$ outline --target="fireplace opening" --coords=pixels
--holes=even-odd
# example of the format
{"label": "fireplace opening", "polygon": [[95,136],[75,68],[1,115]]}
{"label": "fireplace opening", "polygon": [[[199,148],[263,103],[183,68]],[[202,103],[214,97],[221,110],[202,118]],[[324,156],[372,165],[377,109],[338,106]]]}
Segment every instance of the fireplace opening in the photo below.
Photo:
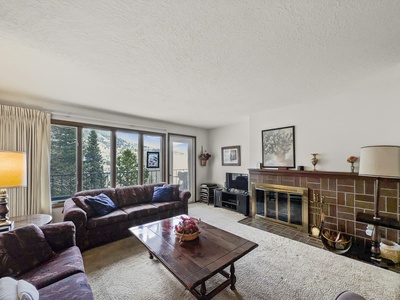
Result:
{"label": "fireplace opening", "polygon": [[308,189],[304,188],[288,186],[264,184],[254,184],[253,191],[255,198],[255,210],[253,214],[256,218],[266,218],[295,228],[304,232],[308,232]]}

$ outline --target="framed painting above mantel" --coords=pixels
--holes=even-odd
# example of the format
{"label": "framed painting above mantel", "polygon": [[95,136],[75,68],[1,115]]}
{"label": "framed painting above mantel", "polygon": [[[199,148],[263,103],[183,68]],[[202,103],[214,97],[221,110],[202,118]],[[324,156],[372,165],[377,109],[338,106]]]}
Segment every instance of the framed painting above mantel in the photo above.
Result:
{"label": "framed painting above mantel", "polygon": [[272,129],[264,130],[262,132],[262,167],[267,168],[295,168],[295,135],[294,126],[290,126],[288,127],[284,127]]}

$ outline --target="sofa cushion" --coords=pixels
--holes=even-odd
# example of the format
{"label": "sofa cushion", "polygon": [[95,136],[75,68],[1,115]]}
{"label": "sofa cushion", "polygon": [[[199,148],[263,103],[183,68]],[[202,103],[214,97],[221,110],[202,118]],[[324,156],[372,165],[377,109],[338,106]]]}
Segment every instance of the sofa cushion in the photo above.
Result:
{"label": "sofa cushion", "polygon": [[172,201],[173,187],[171,186],[156,187],[158,186],[154,187],[154,191],[153,195],[152,200],[153,203],[158,202],[167,202]]}
{"label": "sofa cushion", "polygon": [[34,285],[38,289],[58,281],[69,276],[80,272],[84,272],[84,266],[82,257],[79,248],[74,246],[63,251],[58,253],[52,258],[38,267],[31,270],[25,273],[18,277],[18,279],[23,279],[28,281]]}
{"label": "sofa cushion", "polygon": [[128,206],[121,209],[127,213],[130,220],[137,218],[140,218],[148,216],[157,214],[158,212],[158,208],[153,205],[149,204],[140,204],[138,205]]}
{"label": "sofa cushion", "polygon": [[151,197],[148,197],[143,185],[136,185],[134,186],[130,186],[118,188],[116,189],[117,199],[117,206],[120,208],[127,206],[144,203],[148,203],[151,201]]}
{"label": "sofa cushion", "polygon": [[87,203],[91,206],[96,213],[96,215],[103,216],[108,214],[113,211],[117,208],[113,201],[106,195],[102,193],[96,196],[86,198],[85,201]]}
{"label": "sofa cushion", "polygon": [[78,273],[60,280],[52,284],[39,289],[40,300],[55,300],[53,299],[62,300],[94,300],[93,294],[86,275],[83,273]]}
{"label": "sofa cushion", "polygon": [[117,209],[112,212],[106,215],[102,216],[95,216],[88,220],[87,225],[87,229],[90,229],[98,227],[103,227],[112,224],[123,222],[128,220],[128,216],[127,213],[120,209]]}
{"label": "sofa cushion", "polygon": [[92,196],[76,196],[72,198],[72,199],[77,206],[86,212],[88,218],[90,218],[96,214],[96,213],[92,207],[87,203],[86,204],[85,199],[90,197]]}
{"label": "sofa cushion", "polygon": [[152,203],[153,206],[157,207],[159,213],[166,211],[173,210],[183,207],[183,203],[180,201],[169,201],[171,202],[166,202]]}
{"label": "sofa cushion", "polygon": [[50,259],[54,254],[43,233],[37,225],[31,224],[11,231],[0,234],[0,277],[7,276],[17,276],[30,270],[42,263]]}

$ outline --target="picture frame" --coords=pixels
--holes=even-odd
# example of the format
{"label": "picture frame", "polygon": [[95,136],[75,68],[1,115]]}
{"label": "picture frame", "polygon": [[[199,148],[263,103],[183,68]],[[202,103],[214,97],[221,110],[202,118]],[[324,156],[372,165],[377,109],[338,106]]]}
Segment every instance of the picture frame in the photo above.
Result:
{"label": "picture frame", "polygon": [[295,126],[289,126],[287,127],[283,127],[265,130],[262,131],[262,167],[267,168],[295,168]]}
{"label": "picture frame", "polygon": [[159,168],[159,152],[147,152],[147,168]]}
{"label": "picture frame", "polygon": [[226,147],[221,147],[222,166],[240,166],[241,164],[241,159],[240,146],[230,146]]}

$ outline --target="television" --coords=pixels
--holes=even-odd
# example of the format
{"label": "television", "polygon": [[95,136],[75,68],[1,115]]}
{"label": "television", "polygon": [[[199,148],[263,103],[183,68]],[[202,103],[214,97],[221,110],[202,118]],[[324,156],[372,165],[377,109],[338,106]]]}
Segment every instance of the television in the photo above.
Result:
{"label": "television", "polygon": [[229,189],[234,189],[245,192],[248,192],[248,174],[234,173],[226,173],[226,189],[231,190]]}

